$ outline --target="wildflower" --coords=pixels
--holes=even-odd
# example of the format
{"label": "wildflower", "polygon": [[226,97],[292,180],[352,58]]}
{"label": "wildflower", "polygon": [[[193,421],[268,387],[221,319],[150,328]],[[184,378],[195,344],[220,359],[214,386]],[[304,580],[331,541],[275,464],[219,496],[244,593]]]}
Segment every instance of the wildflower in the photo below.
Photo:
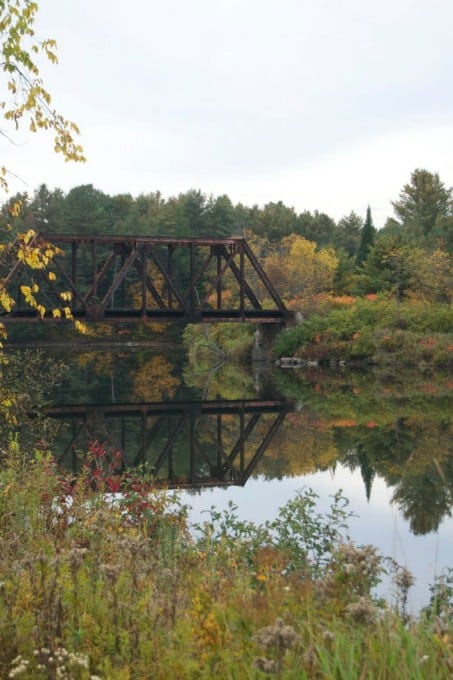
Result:
{"label": "wildflower", "polygon": [[68,554],[69,563],[71,568],[74,572],[78,570],[81,565],[83,561],[84,556],[88,553],[88,548],[83,548],[73,547]]}
{"label": "wildflower", "polygon": [[355,602],[349,604],[346,608],[346,615],[354,621],[353,622],[366,624],[374,622],[377,610],[373,603],[367,598],[362,596]]}
{"label": "wildflower", "polygon": [[274,625],[268,626],[261,629],[257,632],[256,638],[260,645],[266,648],[276,646],[283,649],[287,649],[300,642],[300,637],[291,626],[284,624],[283,620],[279,618]]}
{"label": "wildflower", "polygon": [[303,661],[305,669],[307,670],[311,677],[313,677],[317,667],[318,663],[318,659],[316,651],[313,645],[310,646],[303,656]]}
{"label": "wildflower", "polygon": [[14,666],[8,675],[8,678],[13,678],[17,676],[21,675],[27,672],[29,664],[29,660],[25,659],[20,655],[19,655],[12,661],[11,665]]}
{"label": "wildflower", "polygon": [[118,576],[120,568],[118,565],[102,564],[100,566],[100,571],[104,574],[107,579],[113,583],[115,582]]}
{"label": "wildflower", "polygon": [[329,630],[325,630],[322,635],[322,637],[323,641],[329,644],[333,643],[335,638],[334,634],[330,631]]}
{"label": "wildflower", "polygon": [[414,583],[415,579],[411,572],[404,567],[401,567],[395,577],[395,583],[397,587],[406,592]]}
{"label": "wildflower", "polygon": [[265,673],[278,673],[279,669],[279,665],[277,661],[263,657],[257,657],[254,662],[255,666],[261,671]]}
{"label": "wildflower", "polygon": [[70,665],[79,667],[88,670],[89,664],[89,660],[87,656],[83,654],[79,653],[69,653],[69,661]]}

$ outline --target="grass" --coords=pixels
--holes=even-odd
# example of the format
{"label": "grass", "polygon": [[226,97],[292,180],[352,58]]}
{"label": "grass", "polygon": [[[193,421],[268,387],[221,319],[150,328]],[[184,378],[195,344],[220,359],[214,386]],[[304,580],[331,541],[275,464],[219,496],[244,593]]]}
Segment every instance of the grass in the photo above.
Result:
{"label": "grass", "polygon": [[341,494],[334,497],[328,515],[317,514],[315,493],[300,493],[282,509],[275,521],[259,526],[239,520],[233,506],[221,513],[212,508],[205,522],[190,529],[186,509],[171,495],[151,490],[146,475],[127,473],[121,480],[122,495],[108,493],[114,470],[107,455],[89,459],[77,480],[61,474],[48,454],[37,454],[27,462],[13,442],[0,473],[0,651],[0,677],[107,679],[150,678],[154,679],[243,678],[389,678],[450,678],[453,671],[452,589],[449,580],[433,590],[433,605],[416,619],[408,618],[404,605],[410,578],[394,566],[401,597],[393,609],[374,599],[373,590],[387,564],[372,546],[354,546],[347,537],[348,506]]}

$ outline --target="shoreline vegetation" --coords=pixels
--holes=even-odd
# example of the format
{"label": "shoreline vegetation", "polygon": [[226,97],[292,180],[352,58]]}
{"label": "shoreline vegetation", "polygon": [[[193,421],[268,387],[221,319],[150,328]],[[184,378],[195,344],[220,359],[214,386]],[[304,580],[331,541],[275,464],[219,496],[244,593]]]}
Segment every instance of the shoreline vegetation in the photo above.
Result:
{"label": "shoreline vegetation", "polygon": [[[307,488],[282,507],[276,520],[259,526],[238,519],[233,505],[221,513],[213,507],[200,524],[189,528],[186,509],[175,495],[151,490],[146,470],[118,475],[119,454],[93,442],[78,479],[59,471],[48,453],[36,450],[31,461],[12,439],[0,473],[0,522],[2,535],[0,605],[1,677],[92,679],[155,678],[360,678],[413,678],[448,679],[453,671],[453,578],[451,572],[441,575],[431,589],[431,599],[416,617],[407,612],[407,594],[413,580],[409,570],[378,554],[374,546],[356,546],[348,537],[349,504],[341,493],[335,495],[325,516],[317,511],[317,496]],[[389,604],[372,595],[384,571],[393,575],[395,599]]]}
{"label": "shoreline vegetation", "polygon": [[[282,366],[301,365],[341,366],[416,367],[425,370],[453,367],[453,311],[450,303],[428,303],[418,300],[407,300],[397,304],[387,295],[368,295],[363,297],[322,294],[306,303],[307,313],[301,322],[278,332],[269,352],[270,360]],[[254,327],[250,324],[215,324],[211,326],[187,326],[182,337],[190,358],[193,362],[208,362],[214,358],[240,362],[250,361],[254,339]]]}
{"label": "shoreline vegetation", "polygon": [[[52,434],[42,427],[38,440],[27,429],[26,413],[45,403],[50,385],[59,381],[64,370],[54,356],[44,366],[35,351],[36,387],[28,364],[18,380],[19,358],[2,351],[0,358],[0,406],[2,435],[0,477],[0,676],[7,678],[95,680],[241,678],[381,678],[448,679],[453,673],[453,572],[438,575],[425,609],[415,616],[407,611],[407,593],[413,581],[408,570],[377,554],[375,547],[354,545],[349,538],[347,501],[339,494],[325,517],[318,514],[313,492],[297,493],[273,521],[260,527],[238,520],[233,506],[224,514],[213,508],[198,529],[188,526],[187,511],[173,496],[153,490],[148,470],[119,472],[121,454],[96,441],[89,443],[84,469],[76,476],[58,471],[50,454]],[[34,249],[29,242],[42,223],[49,233],[160,235],[179,237],[244,235],[287,307],[303,313],[303,322],[278,334],[273,345],[274,357],[293,357],[308,362],[374,366],[397,379],[400,367],[410,367],[422,377],[409,395],[386,378],[378,392],[361,384],[339,385],[334,395],[318,376],[278,372],[282,392],[313,401],[313,409],[294,414],[287,424],[297,438],[269,462],[277,469],[285,456],[301,468],[300,432],[322,434],[322,455],[302,461],[308,467],[330,465],[339,452],[356,455],[368,489],[378,463],[397,484],[396,493],[419,534],[432,529],[451,508],[449,484],[451,408],[452,326],[453,199],[436,174],[417,169],[393,205],[397,219],[389,218],[379,231],[374,228],[369,208],[365,220],[353,213],[337,222],[319,211],[298,213],[279,202],[258,206],[233,205],[227,196],[208,197],[194,190],[166,199],[158,192],[134,198],[128,194],[110,197],[87,184],[66,193],[42,186],[31,196],[19,193],[2,206],[0,217],[2,278],[6,281],[12,263],[25,262],[20,301],[44,315],[47,303],[34,275],[42,269],[53,282],[56,273],[47,268],[56,251]],[[251,380],[237,386],[232,378],[237,365],[249,356],[254,337],[253,325],[187,326],[183,337],[192,365],[186,369],[185,384],[230,395],[254,388]],[[153,356],[135,373],[132,394],[137,401],[170,399],[181,385],[170,361]],[[84,377],[77,386],[80,394],[107,384],[114,392],[115,359],[105,353],[104,362],[88,351],[80,358],[85,375],[97,373],[92,385]],[[163,336],[164,325],[158,323],[117,330],[126,344]],[[394,576],[395,598],[390,604],[379,601],[373,593],[385,569]],[[222,298],[236,310],[240,303],[237,281],[231,272],[222,281]],[[60,290],[62,309],[51,310],[56,318],[70,318],[71,291]],[[182,282],[188,271],[183,253],[175,251],[171,266]],[[441,405],[430,423],[421,395],[430,394]],[[414,447],[414,439],[436,443],[436,456],[427,462],[426,448]],[[117,331],[100,323],[94,333],[108,344]],[[17,301],[0,285],[2,311],[6,314]],[[428,525],[421,508],[434,500],[440,508]],[[165,276],[154,277],[158,298],[166,299]],[[357,445],[363,441],[376,445],[369,460]],[[138,295],[135,281],[124,292],[133,306]],[[222,381],[210,367],[229,364]],[[414,492],[405,481],[411,474],[422,483]],[[206,297],[210,282],[199,278],[201,299]],[[21,328],[10,335],[19,341],[31,333]],[[436,370],[444,374],[438,385],[428,376]],[[26,446],[18,433],[21,426],[30,440]],[[265,296],[257,280],[252,289]]]}
{"label": "shoreline vegetation", "polygon": [[450,304],[436,303],[428,304],[419,300],[401,302],[397,305],[387,296],[369,295],[363,298],[348,296],[325,296],[318,300],[318,308],[299,325],[284,330],[277,336],[273,349],[277,357],[289,356],[322,364],[334,364],[412,367],[428,368],[453,367],[453,311]]}
{"label": "shoreline vegetation", "polygon": [[[59,471],[52,457],[43,420],[35,419],[41,437],[24,447],[18,430],[27,428],[26,413],[46,402],[49,388],[65,371],[54,356],[44,367],[36,351],[34,370],[41,380],[35,386],[30,366],[15,366],[21,362],[1,349],[7,328],[0,322],[0,677],[38,680],[255,679],[272,676],[282,679],[402,678],[445,680],[453,675],[453,571],[438,577],[426,607],[416,618],[407,611],[407,593],[413,581],[408,570],[377,554],[375,547],[354,545],[347,536],[348,511],[346,498],[338,494],[325,517],[317,513],[315,495],[307,489],[283,507],[275,521],[259,526],[239,521],[232,506],[225,514],[213,509],[199,527],[188,526],[187,511],[174,496],[153,490],[149,470],[119,472],[122,454],[94,440],[89,444],[84,467],[77,476]],[[108,234],[225,237],[241,233],[248,241],[283,300],[306,315],[305,323],[278,336],[274,352],[319,361],[362,361],[395,367],[405,365],[451,367],[453,197],[437,175],[417,168],[393,205],[395,215],[377,232],[368,207],[365,220],[352,212],[337,222],[319,211],[298,213],[281,202],[259,206],[234,205],[228,196],[207,197],[196,189],[165,199],[159,191],[134,197],[127,193],[109,196],[87,184],[67,192],[42,185],[31,196],[24,192],[10,197],[0,208],[0,318],[21,302],[43,317],[48,310],[55,319],[71,319],[72,290],[64,290],[51,266],[58,252],[50,242],[35,246],[36,233]],[[35,3],[6,2],[2,49],[7,97],[2,103],[4,120],[54,132],[55,150],[67,160],[84,161],[83,148],[77,143],[78,127],[52,108],[35,56],[57,63],[54,39],[34,40]],[[204,329],[185,331],[194,361],[198,350],[217,356],[242,358],[250,345],[249,328],[231,331],[225,327],[209,342]],[[134,387],[135,398],[145,400],[158,384],[161,398],[169,398],[178,385],[169,362],[151,359]],[[372,594],[385,568],[394,576],[395,600],[385,604]],[[49,301],[37,280],[41,271],[58,293],[58,306],[47,309]],[[154,304],[168,293],[162,271],[144,272],[154,280]],[[231,274],[222,281],[224,299],[239,307],[237,287]],[[174,253],[172,270],[187,286],[185,254]],[[137,280],[125,290],[129,305],[138,304]],[[9,273],[23,263],[15,291],[9,289]],[[0,167],[0,187],[7,191],[8,169]],[[162,331],[156,323],[144,330],[158,336]],[[113,377],[114,367],[107,361],[103,372]],[[72,320],[82,334],[90,329]],[[111,328],[97,332],[111,338]],[[89,275],[89,259],[81,264]],[[200,289],[209,284],[200,276]]]}

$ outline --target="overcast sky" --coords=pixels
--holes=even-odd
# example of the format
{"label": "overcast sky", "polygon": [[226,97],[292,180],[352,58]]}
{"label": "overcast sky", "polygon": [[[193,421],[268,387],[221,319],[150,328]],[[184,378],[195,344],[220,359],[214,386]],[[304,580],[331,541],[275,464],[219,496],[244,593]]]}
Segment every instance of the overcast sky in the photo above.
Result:
{"label": "overcast sky", "polygon": [[391,205],[417,166],[438,173],[448,187],[453,186],[453,49],[451,40],[453,2],[449,0],[258,0],[40,0],[39,36],[57,38],[60,65],[42,70],[57,109],[80,125],[88,163],[83,166],[64,163],[53,151],[48,139],[21,132],[14,147],[2,141],[2,161],[27,183],[13,186],[31,192],[41,183],[67,190],[76,185],[90,183],[109,194],[160,191],[167,196],[195,188],[209,194],[228,194],[232,200],[257,205],[280,200],[299,211],[319,209],[337,219],[353,210],[364,216],[368,203],[378,228],[392,212]]}

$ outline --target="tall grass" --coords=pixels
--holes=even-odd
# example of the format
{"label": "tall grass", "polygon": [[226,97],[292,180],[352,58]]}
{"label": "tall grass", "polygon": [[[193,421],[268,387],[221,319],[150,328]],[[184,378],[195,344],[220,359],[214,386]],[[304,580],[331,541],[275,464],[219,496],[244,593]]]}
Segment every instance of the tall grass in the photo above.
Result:
{"label": "tall grass", "polygon": [[372,546],[354,546],[347,537],[348,506],[341,494],[333,498],[330,511],[324,517],[316,511],[316,496],[311,492],[298,493],[273,522],[258,526],[240,521],[233,506],[221,514],[213,508],[204,523],[190,529],[186,510],[173,495],[151,490],[146,477],[128,473],[119,478],[103,456],[89,460],[77,480],[61,474],[49,455],[36,455],[28,462],[13,445],[0,473],[0,677],[93,679],[158,678],[166,679],[203,678],[327,678],[450,678],[453,671],[453,631],[451,623],[452,590],[433,591],[434,605],[416,619],[409,618],[404,610],[404,591],[410,584],[396,567],[401,596],[394,610],[374,598],[373,589],[387,563]]}

